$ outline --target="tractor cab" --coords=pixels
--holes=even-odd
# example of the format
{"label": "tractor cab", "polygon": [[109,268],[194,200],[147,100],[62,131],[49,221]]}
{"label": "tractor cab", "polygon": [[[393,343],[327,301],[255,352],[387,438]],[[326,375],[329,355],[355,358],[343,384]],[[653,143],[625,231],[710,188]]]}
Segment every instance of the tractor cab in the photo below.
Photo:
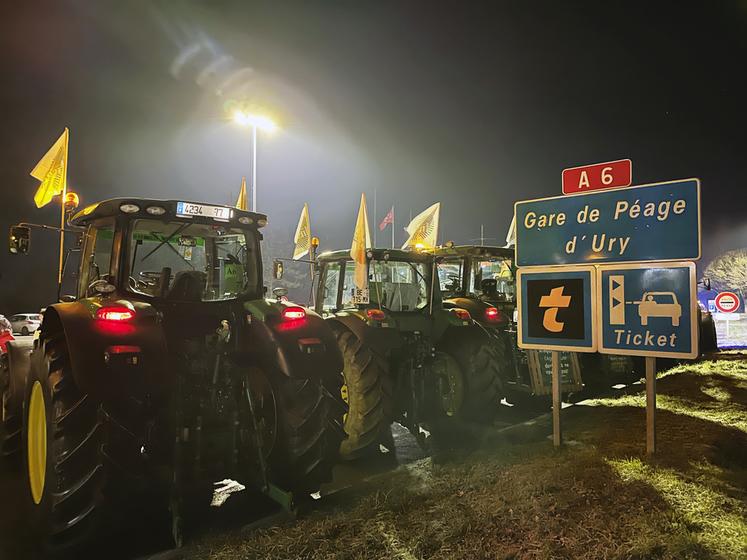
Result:
{"label": "tractor cab", "polygon": [[452,246],[438,247],[433,251],[438,263],[438,279],[446,302],[469,310],[475,319],[484,325],[506,327],[512,322],[516,303],[514,253],[512,249],[483,246]]}

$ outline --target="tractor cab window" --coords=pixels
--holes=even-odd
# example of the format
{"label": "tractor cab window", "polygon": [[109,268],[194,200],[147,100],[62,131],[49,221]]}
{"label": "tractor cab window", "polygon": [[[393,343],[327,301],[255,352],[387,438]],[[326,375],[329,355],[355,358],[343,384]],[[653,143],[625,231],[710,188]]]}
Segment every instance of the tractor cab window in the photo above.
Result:
{"label": "tractor cab window", "polygon": [[463,259],[460,258],[446,259],[438,263],[438,277],[442,293],[447,297],[452,297],[464,293],[463,285]]}
{"label": "tractor cab window", "polygon": [[337,299],[340,276],[341,262],[330,262],[325,266],[324,273],[324,278],[322,284],[323,293],[321,298],[322,302],[322,311],[325,312],[335,311],[337,308]]}
{"label": "tractor cab window", "polygon": [[[369,264],[369,295],[371,303],[394,312],[403,311],[413,311],[425,308],[428,303],[428,268],[425,264],[396,261],[373,260]],[[353,263],[349,265],[354,268]]]}
{"label": "tractor cab window", "polygon": [[224,225],[186,222],[165,222],[154,220],[136,220],[131,228],[128,246],[127,264],[129,290],[140,294],[179,301],[214,301],[232,299],[251,290],[256,290],[258,283],[258,270],[255,238],[253,232]]}
{"label": "tractor cab window", "polygon": [[512,259],[508,258],[493,257],[485,260],[474,259],[472,270],[470,291],[478,296],[491,300],[511,302],[515,302],[515,291],[514,274],[512,268]]}
{"label": "tractor cab window", "polygon": [[[79,293],[85,297],[93,294],[91,286],[95,281],[102,280],[110,281],[110,267],[114,237],[114,221],[108,221],[90,227],[87,234],[84,251],[83,273],[79,281]],[[66,270],[74,268],[66,265]]]}

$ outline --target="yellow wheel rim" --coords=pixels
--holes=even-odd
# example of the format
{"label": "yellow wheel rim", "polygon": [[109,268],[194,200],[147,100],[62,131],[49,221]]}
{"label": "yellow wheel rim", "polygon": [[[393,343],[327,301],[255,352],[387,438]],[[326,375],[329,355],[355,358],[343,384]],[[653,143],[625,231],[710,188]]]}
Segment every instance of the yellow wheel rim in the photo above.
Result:
{"label": "yellow wheel rim", "polygon": [[[343,383],[340,389],[340,394],[343,401],[349,406],[349,399],[348,388],[343,376]],[[346,412],[343,416],[343,426],[347,419],[348,413]]]}
{"label": "yellow wheel rim", "polygon": [[29,482],[32,498],[37,505],[41,503],[44,491],[46,475],[47,451],[47,431],[46,410],[42,386],[39,381],[35,381],[31,394],[28,421],[28,431],[27,435],[28,445],[28,468]]}

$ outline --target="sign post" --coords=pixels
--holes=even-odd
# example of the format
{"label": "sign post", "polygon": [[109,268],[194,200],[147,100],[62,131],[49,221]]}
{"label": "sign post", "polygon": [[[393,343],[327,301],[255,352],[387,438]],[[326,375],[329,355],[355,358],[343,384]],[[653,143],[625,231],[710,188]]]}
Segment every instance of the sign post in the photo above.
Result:
{"label": "sign post", "polygon": [[655,454],[656,450],[656,357],[645,357],[646,379],[646,449],[647,455],[651,456]]}
{"label": "sign post", "polygon": [[560,447],[562,443],[561,426],[561,409],[562,407],[561,394],[560,365],[559,352],[553,349],[552,354],[552,404],[553,426],[553,443],[554,447]]}

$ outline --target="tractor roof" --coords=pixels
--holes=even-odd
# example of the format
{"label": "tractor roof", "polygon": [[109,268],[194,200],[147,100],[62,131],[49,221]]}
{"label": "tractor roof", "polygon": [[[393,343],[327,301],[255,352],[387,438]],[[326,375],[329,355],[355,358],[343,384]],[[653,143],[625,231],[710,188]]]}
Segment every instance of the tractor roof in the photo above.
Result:
{"label": "tractor roof", "polygon": [[432,251],[437,256],[465,256],[486,257],[495,256],[507,258],[514,258],[514,249],[510,248],[494,246],[463,245],[461,246],[440,246]]}
{"label": "tractor roof", "polygon": [[[407,251],[399,249],[383,248],[370,248],[366,251],[371,254],[375,260],[384,260],[384,256],[387,255],[389,259],[396,261],[429,262],[432,258],[431,254],[411,251]],[[351,259],[350,254],[350,249],[321,253],[318,257],[320,261],[332,261],[346,259]]]}
{"label": "tractor roof", "polygon": [[[110,217],[124,217],[132,219],[148,218],[153,219],[184,219],[184,216],[177,216],[177,203],[182,202],[191,205],[230,208],[231,212],[228,222],[239,226],[244,225],[255,225],[255,227],[263,227],[267,222],[267,216],[264,214],[240,210],[227,205],[214,205],[206,203],[185,201],[152,199],[146,198],[114,198],[95,203],[86,207],[75,214],[71,220],[72,225],[84,225],[93,220]],[[218,220],[214,218],[195,216],[199,220],[215,221],[217,223],[227,223],[226,220]],[[163,214],[155,214],[148,212],[148,208],[163,208]],[[121,209],[126,205],[132,205],[138,209],[126,212]],[[237,223],[242,216],[252,220],[245,224]]]}

